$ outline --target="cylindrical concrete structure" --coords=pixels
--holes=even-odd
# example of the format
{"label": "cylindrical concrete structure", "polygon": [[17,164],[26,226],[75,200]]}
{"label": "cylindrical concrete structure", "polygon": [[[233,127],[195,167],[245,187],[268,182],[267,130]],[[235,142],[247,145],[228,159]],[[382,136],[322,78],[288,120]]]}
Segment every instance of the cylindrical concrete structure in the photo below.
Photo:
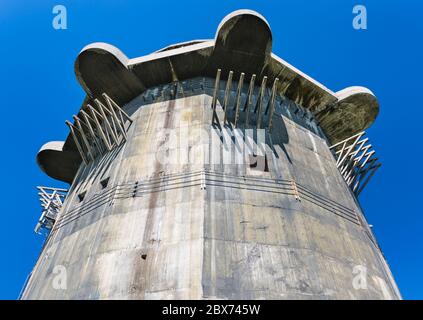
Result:
{"label": "cylindrical concrete structure", "polygon": [[[341,98],[270,53],[269,40],[265,37],[254,39],[242,38],[249,25],[257,31],[267,30],[268,25],[262,17],[250,11],[241,11],[228,16],[220,26],[215,40],[175,46],[148,57],[129,60],[117,50],[108,50],[111,59],[95,53],[106,49],[104,44],[81,52],[76,64],[77,77],[89,95],[81,109],[88,110],[102,90],[117,102],[132,120],[121,119],[125,127],[116,146],[95,155],[93,150],[99,146],[101,130],[92,130],[99,137],[88,140],[94,158],[80,163],[77,172],[70,170],[78,152],[71,135],[61,149],[43,148],[38,155],[39,165],[46,173],[72,183],[70,189],[22,295],[23,299],[373,299],[401,299],[390,271],[367,223],[354,193],[348,185],[329,147],[370,125],[374,118],[374,95],[359,90]],[[365,115],[346,124],[338,119],[354,108],[369,108]],[[90,73],[83,58],[103,67]],[[206,59],[197,67],[182,69],[188,62],[198,64],[194,59]],[[246,40],[252,46],[254,55],[243,54]],[[118,132],[119,114],[110,123]],[[218,68],[222,69],[217,88],[215,74]],[[253,73],[257,76],[254,86],[249,87]],[[246,74],[243,84],[239,85],[241,71]],[[242,58],[252,62],[243,69]],[[232,82],[228,84],[228,73],[233,70]],[[118,77],[120,88],[112,83]],[[104,118],[101,127],[107,130]]]}

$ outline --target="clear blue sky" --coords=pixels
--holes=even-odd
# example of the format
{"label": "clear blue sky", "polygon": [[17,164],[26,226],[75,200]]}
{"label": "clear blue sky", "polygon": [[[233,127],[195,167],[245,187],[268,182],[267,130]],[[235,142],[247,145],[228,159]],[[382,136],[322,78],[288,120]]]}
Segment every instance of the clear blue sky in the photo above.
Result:
{"label": "clear blue sky", "polygon": [[[423,298],[422,188],[423,171],[420,161],[423,154],[421,124],[423,120],[422,94],[423,90],[422,72],[423,2],[418,0],[331,0],[243,0],[148,1],[26,0],[0,0],[0,103],[2,118],[0,129],[1,149],[0,166],[2,170],[0,220],[2,224],[0,235],[0,298],[16,299],[39,254],[43,239],[32,231],[40,212],[35,185],[62,186],[59,182],[50,179],[38,169],[35,159],[39,147],[47,141],[64,139],[68,133],[64,121],[78,110],[84,95],[76,80],[73,69],[74,60],[82,47],[92,42],[108,42],[118,47],[130,58],[146,54],[170,44],[193,39],[213,38],[217,27],[222,18],[233,10],[245,8],[256,10],[267,18],[273,31],[273,52],[335,91],[354,85],[366,86],[375,92],[380,102],[380,115],[368,133],[384,165],[370,183],[361,198],[362,205],[390,265],[404,298],[413,299]],[[352,28],[352,9],[355,4],[365,4],[368,12],[368,30],[357,31]],[[52,28],[52,7],[57,4],[64,4],[68,12],[68,30],[56,30]]]}

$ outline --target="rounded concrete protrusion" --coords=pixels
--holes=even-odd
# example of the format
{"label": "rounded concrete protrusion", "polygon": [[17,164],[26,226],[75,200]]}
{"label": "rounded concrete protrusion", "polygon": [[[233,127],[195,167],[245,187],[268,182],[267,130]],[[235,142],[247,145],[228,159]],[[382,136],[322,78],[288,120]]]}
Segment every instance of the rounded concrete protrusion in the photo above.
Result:
{"label": "rounded concrete protrusion", "polygon": [[[213,68],[224,68],[228,65],[234,71],[243,72],[247,74],[253,73],[257,73],[257,70],[261,70],[270,58],[272,47],[272,35],[270,27],[266,19],[255,11],[247,10],[239,10],[231,13],[222,20],[217,30],[215,38],[215,45],[212,57]],[[224,75],[227,70],[223,70]]]}
{"label": "rounded concrete protrusion", "polygon": [[368,128],[375,120],[379,112],[379,104],[375,95],[368,89],[363,87],[362,87],[357,86],[344,89],[335,94],[338,100],[335,104],[319,113],[317,117],[324,132],[332,143],[336,143],[345,139],[359,132]]}
{"label": "rounded concrete protrusion", "polygon": [[268,55],[271,53],[272,45],[272,35],[270,26],[264,17],[255,11],[249,10],[237,10],[226,16],[221,22],[218,27],[215,38],[215,47],[218,49],[223,48],[226,50],[233,50],[249,54],[258,55]]}
{"label": "rounded concrete protrusion", "polygon": [[77,58],[74,67],[76,76],[81,85],[89,96],[93,98],[100,96],[102,93],[106,93],[116,99],[120,103],[128,101],[137,95],[144,88],[139,79],[126,67],[129,60],[118,48],[106,43],[92,43],[82,49]]}
{"label": "rounded concrete protrusion", "polygon": [[53,141],[45,144],[41,147],[36,157],[36,161],[41,170],[45,173],[50,177],[67,183],[71,184],[74,178],[79,166],[81,162],[81,158],[77,152],[63,151],[64,141]]}

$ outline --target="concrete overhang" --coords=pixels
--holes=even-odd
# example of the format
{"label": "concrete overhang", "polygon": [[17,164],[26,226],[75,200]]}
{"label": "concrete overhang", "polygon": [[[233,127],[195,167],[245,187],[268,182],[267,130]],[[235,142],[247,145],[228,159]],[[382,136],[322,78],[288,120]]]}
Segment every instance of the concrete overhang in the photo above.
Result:
{"label": "concrete overhang", "polygon": [[78,153],[73,151],[63,151],[64,141],[53,141],[47,143],[43,145],[37,154],[36,161],[41,170],[45,173],[52,178],[69,183],[73,183],[72,182],[80,164],[81,159]]}
{"label": "concrete overhang", "polygon": [[[105,43],[93,43],[83,48],[75,62],[75,75],[87,95],[83,105],[105,92],[120,105],[125,105],[148,88],[163,84],[187,79],[199,76],[215,77],[218,68],[222,69],[222,80],[232,70],[235,74],[244,72],[247,78],[253,74],[257,74],[258,82],[266,75],[270,84],[279,77],[278,92],[313,112],[330,142],[335,143],[369,127],[375,119],[379,110],[377,99],[370,90],[360,87],[351,87],[335,93],[272,53],[272,35],[270,27],[265,18],[252,10],[238,10],[225,17],[219,25],[214,40],[197,40],[171,45],[146,56],[130,59],[116,47]],[[69,135],[63,147],[65,154],[77,153],[72,139]],[[55,163],[49,159],[49,165],[39,161],[40,166],[51,177],[50,170],[58,177],[57,168],[51,168]]]}

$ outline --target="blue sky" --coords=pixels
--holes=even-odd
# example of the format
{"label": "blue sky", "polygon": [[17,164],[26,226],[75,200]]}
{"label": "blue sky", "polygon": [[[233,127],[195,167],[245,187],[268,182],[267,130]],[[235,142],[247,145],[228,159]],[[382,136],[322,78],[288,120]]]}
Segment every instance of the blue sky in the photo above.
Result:
{"label": "blue sky", "polygon": [[[118,47],[130,58],[147,54],[169,44],[195,39],[213,38],[218,24],[225,15],[237,9],[254,9],[266,17],[273,31],[273,52],[335,91],[354,85],[366,86],[376,94],[380,103],[380,115],[368,134],[383,164],[361,197],[362,206],[383,250],[404,298],[423,299],[423,249],[421,196],[422,172],[420,160],[423,155],[421,125],[423,110],[421,95],[423,90],[422,72],[423,2],[416,0],[315,0],[266,0],[136,1],[93,1],[1,0],[0,5],[0,103],[3,114],[0,136],[3,145],[0,160],[2,171],[0,220],[3,226],[0,236],[0,299],[16,299],[39,254],[43,241],[42,237],[34,234],[33,229],[40,213],[35,185],[59,186],[63,185],[47,177],[37,167],[35,157],[40,146],[47,141],[65,139],[67,131],[64,121],[79,110],[84,94],[74,75],[73,65],[80,48],[92,42],[108,42]],[[368,15],[368,29],[359,31],[352,28],[352,8],[357,4],[366,5]],[[58,4],[66,5],[68,17],[68,30],[54,30],[52,8]]]}

